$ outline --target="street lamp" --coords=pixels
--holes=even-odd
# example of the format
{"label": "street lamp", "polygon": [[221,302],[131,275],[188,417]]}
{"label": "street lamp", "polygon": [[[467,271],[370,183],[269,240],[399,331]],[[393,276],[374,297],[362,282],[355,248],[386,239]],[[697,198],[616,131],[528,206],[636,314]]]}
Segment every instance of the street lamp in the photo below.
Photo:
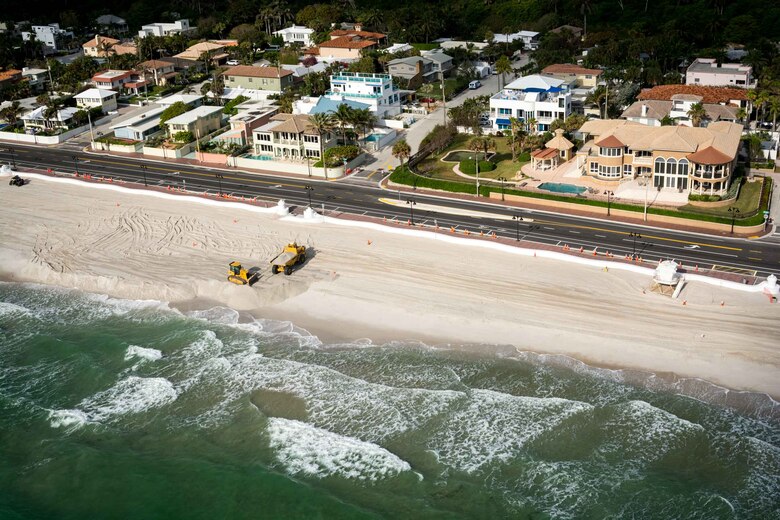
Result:
{"label": "street lamp", "polygon": [[608,190],[604,192],[605,196],[606,194],[608,199],[607,216],[610,216],[611,204],[611,197],[615,196],[613,191]]}
{"label": "street lamp", "polygon": [[508,180],[505,178],[500,176],[496,179],[501,183],[501,200],[503,201],[505,200],[504,191],[504,183]]}
{"label": "street lamp", "polygon": [[222,186],[221,181],[224,177],[224,176],[218,173],[216,173],[215,176],[217,178],[219,185],[219,196],[222,196],[223,194]]}
{"label": "street lamp", "polygon": [[139,167],[143,170],[142,171],[144,179],[144,186],[147,187],[148,187],[147,176],[147,165],[143,164]]}
{"label": "street lamp", "polygon": [[307,191],[309,206],[311,209],[312,202],[311,197],[311,193],[314,189],[313,186],[309,185],[305,185],[304,188]]}
{"label": "street lamp", "polygon": [[410,225],[414,226],[413,206],[416,205],[416,201],[412,199],[407,199],[406,202],[409,206],[410,210]]}
{"label": "street lamp", "polygon": [[636,251],[636,240],[642,238],[641,234],[639,233],[630,232],[628,236],[633,239],[632,252],[632,260],[635,255]]}
{"label": "street lamp", "polygon": [[519,223],[524,220],[523,217],[517,215],[513,215],[512,218],[516,223],[516,241],[520,242],[519,241]]}
{"label": "street lamp", "polygon": [[74,162],[75,173],[78,174],[78,157],[75,155],[73,155],[72,158]]}
{"label": "street lamp", "polygon": [[735,221],[737,217],[737,216],[740,212],[739,208],[735,207],[729,207],[728,210],[731,214],[732,215],[731,226],[731,230],[730,232],[733,236],[734,232]]}
{"label": "street lamp", "polygon": [[306,157],[307,162],[308,176],[311,177],[312,177],[311,167],[310,162],[311,158],[308,154]]}

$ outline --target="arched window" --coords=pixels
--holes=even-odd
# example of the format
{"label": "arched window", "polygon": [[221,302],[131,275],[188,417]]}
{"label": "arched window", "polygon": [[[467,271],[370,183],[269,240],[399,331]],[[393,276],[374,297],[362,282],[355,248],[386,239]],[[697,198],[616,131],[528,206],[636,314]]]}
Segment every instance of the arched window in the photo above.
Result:
{"label": "arched window", "polygon": [[677,161],[673,158],[671,158],[667,160],[666,165],[666,173],[669,175],[676,175],[677,171]]}
{"label": "arched window", "polygon": [[654,170],[656,174],[664,174],[665,172],[665,159],[660,157],[655,159],[655,170]]}
{"label": "arched window", "polygon": [[688,168],[689,162],[685,159],[681,159],[678,164],[678,175],[683,176],[687,176],[688,174]]}

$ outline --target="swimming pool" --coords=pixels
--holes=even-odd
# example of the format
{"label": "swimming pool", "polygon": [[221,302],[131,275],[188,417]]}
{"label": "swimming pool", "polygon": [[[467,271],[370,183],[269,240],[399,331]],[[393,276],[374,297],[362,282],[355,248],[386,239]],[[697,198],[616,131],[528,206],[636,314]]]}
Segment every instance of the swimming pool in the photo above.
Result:
{"label": "swimming pool", "polygon": [[270,161],[275,159],[271,156],[261,155],[246,155],[243,157],[250,159],[264,161]]}
{"label": "swimming pool", "polygon": [[571,184],[557,183],[551,183],[545,182],[538,186],[539,189],[553,192],[557,193],[574,194],[581,194],[586,191],[588,191],[586,187],[579,186]]}
{"label": "swimming pool", "polygon": [[365,139],[366,142],[376,142],[380,140],[383,136],[381,135],[373,134],[369,134]]}

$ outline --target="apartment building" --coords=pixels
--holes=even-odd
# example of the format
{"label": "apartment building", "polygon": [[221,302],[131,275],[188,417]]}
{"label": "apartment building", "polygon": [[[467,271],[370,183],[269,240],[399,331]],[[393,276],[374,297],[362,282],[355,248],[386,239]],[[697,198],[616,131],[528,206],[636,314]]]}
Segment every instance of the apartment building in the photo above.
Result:
{"label": "apartment building", "polygon": [[233,89],[239,88],[251,90],[258,90],[279,92],[293,84],[293,74],[291,71],[275,67],[260,67],[239,65],[231,68],[223,73],[225,87]]}
{"label": "apartment building", "polygon": [[[511,126],[510,118],[516,118],[527,126],[530,132],[544,132],[548,130],[552,122],[557,119],[566,119],[571,113],[571,93],[567,83],[560,79],[538,75],[533,75],[519,78],[510,83],[501,91],[490,97],[490,120],[493,130],[508,130]],[[531,122],[535,122],[532,128]]]}
{"label": "apartment building", "polygon": [[320,159],[320,140],[322,137],[324,151],[336,144],[336,132],[329,132],[320,136],[311,126],[309,115],[277,114],[272,117],[270,122],[254,130],[253,134],[254,148],[255,155],[283,159],[299,159],[304,158]]}
{"label": "apartment building", "polygon": [[74,96],[78,107],[88,109],[100,107],[104,114],[117,110],[117,92],[98,88],[90,88]]}
{"label": "apartment building", "polygon": [[222,106],[200,106],[168,120],[164,123],[167,125],[170,136],[174,136],[176,133],[186,131],[190,132],[197,138],[205,137],[206,135],[219,129],[222,125]]}
{"label": "apartment building", "polygon": [[26,31],[22,32],[22,39],[25,41],[35,40],[43,43],[43,50],[44,54],[49,54],[68,49],[74,36],[73,32],[61,29],[58,23],[53,23],[46,25],[35,25],[31,26],[31,31]]}
{"label": "apartment building", "polygon": [[652,177],[652,185],[655,189],[711,195],[724,195],[728,190],[739,151],[742,126],[728,122],[715,122],[704,128],[677,126],[652,127],[624,120],[592,120],[585,123],[579,130],[586,142],[577,153],[577,163],[585,174],[602,180],[619,182],[624,177]]}
{"label": "apartment building", "polygon": [[717,60],[709,58],[698,58],[689,66],[686,72],[686,85],[693,85],[716,86],[726,86],[748,88],[755,88],[757,84],[756,78],[752,76],[752,67],[748,65],[744,65],[736,63],[718,63]]}
{"label": "apartment building", "polygon": [[330,77],[331,88],[326,94],[327,98],[338,101],[349,100],[369,105],[372,112],[380,119],[386,119],[401,113],[400,95],[393,83],[391,75],[386,74],[353,73],[343,72]]}

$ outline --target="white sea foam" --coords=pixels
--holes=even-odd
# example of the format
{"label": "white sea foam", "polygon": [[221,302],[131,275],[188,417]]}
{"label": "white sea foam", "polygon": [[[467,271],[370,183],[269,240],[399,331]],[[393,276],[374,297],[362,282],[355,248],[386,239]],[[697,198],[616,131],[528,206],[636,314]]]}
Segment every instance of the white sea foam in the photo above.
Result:
{"label": "white sea foam", "polygon": [[230,308],[221,306],[217,306],[208,309],[189,311],[186,316],[214,323],[230,325],[238,323],[240,314],[237,310]]}
{"label": "white sea foam", "polygon": [[124,357],[125,361],[129,361],[135,358],[145,361],[156,361],[162,358],[162,351],[155,349],[142,347],[135,345],[130,345],[127,349]]}
{"label": "white sea foam", "polygon": [[470,473],[497,462],[506,462],[519,455],[522,449],[528,442],[553,429],[570,416],[593,409],[590,404],[556,398],[541,398],[511,395],[488,390],[473,390],[464,404],[449,415],[430,436],[428,447],[442,464]]}
{"label": "white sea foam", "polygon": [[290,474],[322,478],[333,476],[351,479],[375,481],[392,477],[411,469],[410,464],[378,445],[334,433],[297,421],[278,418],[270,418],[268,426],[270,445],[275,451],[276,458]]}
{"label": "white sea foam", "polygon": [[15,314],[32,315],[31,311],[25,307],[15,304],[8,302],[4,302],[0,301],[0,317],[3,316]]}
{"label": "white sea foam", "polygon": [[176,400],[178,394],[172,383],[164,378],[146,378],[131,376],[117,382],[114,386],[81,402],[80,407],[91,421],[102,421],[123,415],[138,413],[154,408],[162,407]]}
{"label": "white sea foam", "polygon": [[76,409],[63,409],[61,410],[52,410],[49,414],[50,423],[53,428],[63,428],[74,429],[82,426],[88,423],[89,421],[87,414],[80,410]]}

